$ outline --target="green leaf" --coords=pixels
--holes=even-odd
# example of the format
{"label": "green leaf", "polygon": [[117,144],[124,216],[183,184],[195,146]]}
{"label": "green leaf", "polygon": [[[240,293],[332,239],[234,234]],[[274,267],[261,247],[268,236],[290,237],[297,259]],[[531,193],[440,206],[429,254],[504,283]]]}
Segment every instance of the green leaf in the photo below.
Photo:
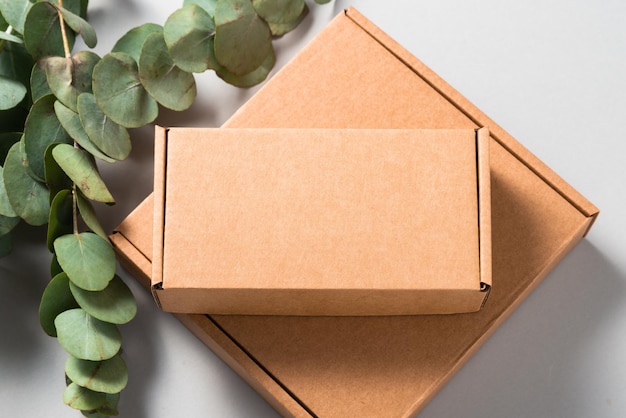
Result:
{"label": "green leaf", "polygon": [[24,128],[24,147],[28,160],[30,169],[39,181],[45,179],[45,172],[44,161],[46,148],[51,144],[56,142],[68,144],[73,142],[61,125],[54,111],[54,105],[55,99],[53,95],[48,95],[41,98],[34,103],[28,116]]}
{"label": "green leaf", "polygon": [[89,201],[79,192],[77,195],[77,203],[78,209],[82,218],[86,225],[91,231],[95,233],[104,239],[108,241],[108,236],[104,229],[101,225],[98,219],[95,211],[93,207]]}
{"label": "green leaf", "polygon": [[52,201],[59,192],[65,189],[72,189],[72,182],[57,163],[52,154],[52,150],[60,143],[53,143],[46,149],[44,158],[45,176],[45,181],[50,193],[50,201]]}
{"label": "green leaf", "polygon": [[22,39],[16,36],[10,34],[3,31],[0,31],[0,40],[3,40],[20,44],[23,43]]}
{"label": "green leaf", "polygon": [[12,250],[12,243],[11,236],[7,234],[7,235],[0,236],[0,258],[6,256],[10,254]]}
{"label": "green leaf", "polygon": [[80,119],[79,114],[66,107],[61,103],[57,101],[54,105],[55,112],[62,126],[73,140],[77,143],[86,151],[95,157],[110,163],[114,163],[116,160],[104,154],[96,145],[92,143],[85,130]]}
{"label": "green leaf", "polygon": [[46,75],[49,87],[59,101],[75,112],[77,112],[77,99],[80,94],[86,92],[91,92],[93,68],[101,58],[97,55],[88,51],[82,51],[69,58],[59,57],[50,57],[44,58]]}
{"label": "green leaf", "polygon": [[135,62],[138,62],[143,44],[146,38],[153,33],[163,34],[163,27],[153,23],[147,23],[134,28],[129,31],[118,40],[112,49],[112,52],[122,52],[131,56]]}
{"label": "green leaf", "polygon": [[0,215],[0,236],[3,236],[12,231],[19,222],[20,219],[17,217],[9,217],[2,215]]}
{"label": "green leaf", "polygon": [[31,177],[27,170],[27,162],[22,157],[22,153],[20,147],[20,141],[11,147],[7,156],[3,170],[4,182],[9,201],[16,214],[28,223],[32,225],[44,225],[48,220],[48,214],[50,209],[48,191],[47,187],[42,183],[37,181]]}
{"label": "green leaf", "polygon": [[50,265],[50,269],[51,277],[55,277],[57,275],[61,273],[64,273],[58,262],[56,255],[57,254],[53,254]]}
{"label": "green leaf", "polygon": [[320,4],[326,4],[330,2],[331,1],[333,0],[315,0],[315,3]]}
{"label": "green leaf", "polygon": [[71,234],[73,230],[73,199],[71,191],[66,189],[59,192],[56,195],[52,200],[47,233],[47,245],[50,252],[54,252],[54,248],[53,244],[56,239],[64,235]]}
{"label": "green leaf", "polygon": [[0,76],[0,110],[4,110],[12,108],[16,106],[23,100],[26,95],[27,91],[26,87],[18,81],[13,80],[2,76]]}
{"label": "green leaf", "polygon": [[91,232],[85,232],[78,234],[72,234],[61,236],[54,241],[54,249],[59,263],[70,279],[77,286],[88,291],[99,291],[106,288],[115,275],[116,260],[114,250],[108,241]]}
{"label": "green leaf", "polygon": [[52,151],[53,156],[56,161],[63,170],[84,194],[89,199],[106,203],[114,203],[114,200],[100,176],[95,165],[90,158],[88,153],[84,151],[67,144],[58,144]]}
{"label": "green leaf", "polygon": [[106,397],[104,393],[92,391],[86,388],[80,386],[75,383],[72,383],[66,387],[63,396],[63,402],[72,408],[79,410],[94,410],[103,405],[106,401]]}
{"label": "green leaf", "polygon": [[185,6],[192,5],[196,5],[201,7],[213,18],[215,14],[215,10],[217,2],[217,0],[184,0],[183,4],[183,8]]}
{"label": "green leaf", "polygon": [[246,88],[251,87],[260,83],[266,79],[275,64],[275,56],[273,52],[267,57],[265,62],[257,69],[247,74],[241,76],[233,74],[223,67],[217,66],[215,69],[216,74],[222,79],[231,85],[242,88]]}
{"label": "green leaf", "polygon": [[[24,26],[29,28],[24,34],[24,43],[27,49],[36,60],[44,57],[53,55],[58,56],[64,56],[63,41],[59,21],[59,16],[57,10],[50,2],[44,1],[33,4],[26,16]],[[72,31],[67,31],[68,42],[72,48],[74,41],[74,35]]]}
{"label": "green leaf", "polygon": [[127,128],[141,127],[155,120],[158,114],[158,106],[156,102],[148,93],[140,81],[137,64],[130,55],[118,51],[104,56],[94,69],[92,86],[98,107],[115,122]]}
{"label": "green leaf", "polygon": [[124,160],[130,153],[132,146],[129,133],[127,129],[111,120],[97,105],[93,94],[87,93],[82,93],[78,99],[78,111],[81,123],[90,140],[94,144],[106,155],[116,160]]}
{"label": "green leaf", "polygon": [[235,75],[245,75],[256,69],[264,63],[272,50],[271,34],[268,26],[257,14],[249,0],[218,0],[215,11],[215,21],[216,29],[214,49],[217,61],[231,73]]}
{"label": "green leaf", "polygon": [[9,201],[4,183],[4,177],[3,172],[4,170],[2,166],[0,166],[0,215],[7,217],[18,217],[14,210]]}
{"label": "green leaf", "polygon": [[47,95],[52,94],[52,90],[49,87],[45,70],[45,61],[39,60],[32,68],[30,82],[32,100],[36,101],[43,97]]}
{"label": "green leaf", "polygon": [[143,85],[150,95],[159,103],[165,107],[177,111],[181,111],[190,107],[194,100],[197,93],[195,81],[193,75],[177,67],[169,55],[163,36],[159,34],[152,34],[146,40],[142,49],[139,64],[139,76]]}
{"label": "green leaf", "polygon": [[52,3],[58,11],[60,11],[66,24],[75,32],[80,34],[84,41],[87,46],[91,48],[95,47],[97,43],[97,38],[96,33],[93,27],[85,20],[81,17],[64,8],[62,8],[57,5]]}
{"label": "green leaf", "polygon": [[253,0],[252,3],[254,8],[258,14],[262,18],[267,22],[273,35],[280,36],[296,27],[302,20],[308,11],[304,0]]}
{"label": "green leaf", "polygon": [[126,387],[128,380],[128,373],[126,365],[124,361],[120,355],[116,355],[110,359],[102,361],[95,361],[81,360],[70,356],[67,360],[65,366],[65,372],[70,379],[75,383],[96,392],[100,392],[110,394],[118,393]]}
{"label": "green leaf", "polygon": [[137,307],[135,299],[131,291],[117,274],[103,291],[87,291],[79,288],[71,283],[70,286],[72,293],[82,309],[92,316],[103,321],[118,324],[124,324],[132,320],[137,311]]}
{"label": "green leaf", "polygon": [[104,404],[95,410],[87,411],[81,411],[83,415],[88,418],[106,418],[119,415],[118,404],[119,404],[120,394],[116,393],[117,394],[105,394],[106,398],[105,404]]}
{"label": "green leaf", "polygon": [[55,325],[59,342],[66,351],[73,356],[79,359],[97,361],[110,359],[119,352],[121,345],[121,335],[116,325],[108,323],[95,319],[81,309],[71,309],[58,315],[55,320]]}
{"label": "green leaf", "polygon": [[64,272],[60,272],[49,282],[44,291],[41,300],[39,308],[39,320],[42,328],[49,336],[56,337],[57,331],[54,322],[57,316],[65,311],[79,307],[72,294],[69,287],[69,280],[67,276]]}
{"label": "green leaf", "polygon": [[191,4],[176,11],[168,18],[164,26],[163,34],[170,55],[175,64],[184,71],[200,73],[206,71],[209,67],[209,56],[212,51],[213,45],[211,41],[215,32],[215,27],[212,18],[205,10],[198,6]]}
{"label": "green leaf", "polygon": [[27,14],[32,4],[29,0],[0,0],[0,9],[2,10],[2,14],[7,22],[20,33],[24,33],[24,22]]}
{"label": "green leaf", "polygon": [[0,52],[0,76],[19,82],[24,86],[28,86],[30,79],[30,71],[34,64],[34,60],[26,49],[23,44],[6,43]]}

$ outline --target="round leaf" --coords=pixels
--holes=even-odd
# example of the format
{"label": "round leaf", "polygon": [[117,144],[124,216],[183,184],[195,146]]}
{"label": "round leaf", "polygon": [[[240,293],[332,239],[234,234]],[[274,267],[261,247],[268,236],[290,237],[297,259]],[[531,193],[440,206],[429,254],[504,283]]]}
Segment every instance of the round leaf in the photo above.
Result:
{"label": "round leaf", "polygon": [[69,58],[59,57],[48,57],[44,59],[45,63],[45,71],[49,87],[59,101],[72,110],[77,112],[77,98],[82,93],[91,91],[93,68],[100,59],[98,55],[88,51],[82,51]]}
{"label": "round leaf", "polygon": [[63,170],[84,194],[87,197],[92,200],[108,203],[114,203],[114,200],[100,176],[94,164],[87,153],[70,145],[64,144],[58,144],[52,151],[52,155],[56,161]]}
{"label": "round leaf", "polygon": [[114,122],[97,106],[94,95],[89,93],[82,93],[78,99],[78,111],[81,123],[90,140],[94,144],[104,153],[108,156],[116,160],[123,160],[129,156],[132,146],[130,136],[126,128]]}
{"label": "round leaf", "polygon": [[93,27],[85,20],[81,17],[64,8],[59,7],[53,4],[61,13],[66,24],[73,30],[77,33],[79,33],[88,47],[93,48],[97,45],[97,38],[96,33]]}
{"label": "round leaf", "polygon": [[2,76],[0,76],[0,110],[4,110],[12,108],[18,105],[23,99],[26,95],[27,91],[25,86],[19,82]]}
{"label": "round leaf", "polygon": [[57,163],[52,154],[52,151],[59,143],[53,143],[46,149],[44,158],[45,176],[45,181],[50,193],[50,201],[61,191],[65,189],[72,189],[72,182]]}
{"label": "round leaf", "polygon": [[28,223],[32,225],[44,225],[48,220],[48,215],[50,207],[47,187],[42,183],[37,181],[30,176],[27,170],[27,162],[22,157],[22,153],[20,149],[21,141],[12,146],[6,158],[3,171],[4,183],[9,201],[16,214]]}
{"label": "round leaf", "polygon": [[184,7],[174,12],[166,21],[163,34],[170,55],[175,64],[184,71],[201,73],[209,68],[209,59],[213,46],[210,41],[214,35],[215,27],[212,18],[205,10],[198,6],[193,4]]}
{"label": "round leaf", "polygon": [[110,359],[102,361],[95,361],[81,360],[70,356],[66,362],[65,367],[65,373],[73,382],[83,387],[93,391],[111,394],[119,393],[126,387],[128,380],[128,373],[126,365],[124,361],[120,355],[116,355]]}
{"label": "round leaf", "polygon": [[104,56],[94,69],[93,76],[93,91],[98,107],[115,122],[127,128],[140,127],[154,121],[158,114],[158,106],[155,100],[150,96],[141,83],[139,76],[137,64],[130,55],[120,52],[114,52]]}
{"label": "round leaf", "polygon": [[3,172],[4,170],[2,166],[0,166],[0,215],[7,217],[16,217],[17,215],[14,210],[9,201],[4,183],[4,177]]}
{"label": "round leaf", "polygon": [[58,101],[54,105],[55,112],[59,121],[70,137],[86,151],[95,157],[107,162],[112,163],[116,161],[103,153],[95,144],[93,144],[85,131],[78,113],[75,112],[68,108]]}
{"label": "round leaf", "polygon": [[56,255],[57,254],[53,254],[50,265],[50,269],[51,277],[55,277],[57,275],[61,273],[64,273],[58,262]]}
{"label": "round leaf", "polygon": [[163,33],[163,27],[153,23],[147,23],[130,30],[118,40],[112,49],[112,52],[122,52],[130,55],[138,63],[143,44],[146,38],[153,33]]}
{"label": "round leaf", "polygon": [[78,359],[97,361],[110,359],[119,352],[121,345],[121,335],[116,325],[100,321],[92,317],[81,309],[72,309],[59,314],[54,321],[57,332],[58,341],[67,352]]}
{"label": "round leaf", "polygon": [[54,321],[59,314],[68,310],[77,308],[79,307],[72,294],[69,287],[69,280],[66,274],[61,272],[52,279],[47,286],[42,296],[39,308],[39,318],[42,329],[50,336],[56,337],[57,333]]}
{"label": "round leaf", "polygon": [[273,35],[280,36],[296,27],[306,15],[308,11],[304,0],[252,0],[253,6],[256,11],[268,24]]}
{"label": "round leaf", "polygon": [[184,0],[183,2],[183,6],[191,5],[193,4],[201,7],[212,17],[212,19],[215,14],[215,10],[217,2],[217,0]]}
{"label": "round leaf", "polygon": [[30,0],[0,0],[0,8],[4,17],[8,23],[20,33],[24,33],[24,22],[27,14],[32,4]]}
{"label": "round leaf", "polygon": [[54,249],[59,263],[70,279],[75,285],[85,290],[98,291],[106,288],[115,275],[116,261],[114,251],[109,242],[92,232],[85,232],[78,234],[72,234],[61,236],[54,241]]}
{"label": "round leaf", "polygon": [[10,34],[3,31],[0,31],[0,40],[2,40],[15,43],[23,43],[22,39],[16,36]]}
{"label": "round leaf", "polygon": [[95,292],[84,290],[70,283],[70,288],[75,298],[82,309],[92,316],[103,321],[118,324],[124,324],[130,321],[135,315],[137,311],[137,307],[135,299],[131,291],[119,277],[115,276],[104,290]]}
{"label": "round leaf", "polygon": [[24,86],[28,86],[30,79],[30,71],[34,64],[34,60],[22,44],[9,43],[5,43],[0,54],[0,75],[18,82]]}
{"label": "round leaf", "polygon": [[261,66],[271,52],[272,48],[270,31],[268,26],[257,14],[249,0],[218,0],[215,11],[215,23],[216,27],[215,40],[215,55],[218,62],[230,72],[236,75],[245,75]]}
{"label": "round leaf", "polygon": [[80,193],[77,193],[77,203],[78,209],[83,220],[87,226],[92,231],[104,239],[108,241],[108,236],[104,229],[101,225],[98,219],[95,211],[93,207],[89,201]]}
{"label": "round leaf", "polygon": [[142,49],[139,64],[139,77],[145,88],[156,101],[165,107],[173,110],[180,111],[187,109],[193,102],[197,93],[195,81],[193,75],[178,68],[174,63],[169,55],[163,36],[158,34],[152,34],[146,40]]}
{"label": "round leaf", "polygon": [[247,74],[240,76],[233,74],[223,67],[219,66],[215,68],[216,73],[221,79],[234,86],[242,88],[246,88],[251,87],[260,83],[266,79],[275,64],[275,56],[272,50],[272,52],[261,66],[255,70]]}
{"label": "round leaf", "polygon": [[[58,56],[64,56],[63,40],[61,33],[59,16],[57,10],[50,2],[45,1],[33,4],[27,14],[24,25],[28,30],[24,32],[24,43],[27,49],[36,60],[44,57],[53,55]],[[70,44],[70,48],[73,46],[74,38],[73,32],[67,31],[68,40]]]}
{"label": "round leaf", "polygon": [[80,386],[74,383],[70,383],[66,388],[63,395],[63,402],[74,409],[81,410],[94,410],[103,405],[106,401],[106,394],[99,392],[95,392]]}
{"label": "round leaf", "polygon": [[51,206],[47,234],[47,245],[50,252],[54,251],[53,244],[56,238],[64,235],[71,234],[73,229],[73,198],[70,190],[62,190],[56,194],[56,195],[52,201]]}
{"label": "round leaf", "polygon": [[30,83],[32,100],[36,101],[43,97],[52,93],[48,84],[46,75],[45,70],[45,61],[39,60],[33,67],[31,72]]}
{"label": "round leaf", "polygon": [[61,125],[54,111],[54,105],[55,99],[53,95],[48,95],[41,98],[34,103],[26,120],[24,128],[24,149],[28,158],[29,166],[35,176],[40,180],[45,179],[45,170],[44,161],[46,148],[51,144],[56,142],[68,144],[73,142]]}

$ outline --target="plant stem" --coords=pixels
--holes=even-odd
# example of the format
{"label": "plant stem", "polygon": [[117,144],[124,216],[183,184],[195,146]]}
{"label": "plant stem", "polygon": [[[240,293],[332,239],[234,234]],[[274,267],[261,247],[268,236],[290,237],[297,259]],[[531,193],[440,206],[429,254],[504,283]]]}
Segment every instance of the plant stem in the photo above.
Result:
{"label": "plant stem", "polygon": [[[71,53],[68,40],[65,23],[63,17],[63,16],[60,10],[57,11],[59,18],[59,20],[61,31],[65,55],[66,59],[71,57]],[[58,0],[58,5],[61,9],[63,6],[63,0]]]}

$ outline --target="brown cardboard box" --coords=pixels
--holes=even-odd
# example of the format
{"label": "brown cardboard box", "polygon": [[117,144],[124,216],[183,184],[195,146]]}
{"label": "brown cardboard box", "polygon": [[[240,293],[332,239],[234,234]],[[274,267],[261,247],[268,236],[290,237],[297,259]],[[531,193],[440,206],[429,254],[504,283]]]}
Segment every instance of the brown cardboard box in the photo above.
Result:
{"label": "brown cardboard box", "polygon": [[[352,9],[339,16],[235,114],[226,125],[230,127],[423,128],[475,128],[488,125],[492,140],[490,146],[492,210],[493,287],[487,304],[480,312],[464,315],[403,316],[390,317],[320,317],[179,315],[180,320],[285,416],[312,417],[404,417],[416,414],[473,354],[522,301],[587,232],[598,214],[597,208],[582,196],[465,98],[356,11]],[[113,237],[120,259],[147,287],[150,283],[152,240],[152,201],[149,197],[122,223]]]}
{"label": "brown cardboard box", "polygon": [[360,315],[404,315],[478,312],[488,297],[491,281],[489,130],[317,129],[229,129],[157,128],[155,150],[155,202],[152,290],[156,300],[165,311],[184,313],[353,316]]}

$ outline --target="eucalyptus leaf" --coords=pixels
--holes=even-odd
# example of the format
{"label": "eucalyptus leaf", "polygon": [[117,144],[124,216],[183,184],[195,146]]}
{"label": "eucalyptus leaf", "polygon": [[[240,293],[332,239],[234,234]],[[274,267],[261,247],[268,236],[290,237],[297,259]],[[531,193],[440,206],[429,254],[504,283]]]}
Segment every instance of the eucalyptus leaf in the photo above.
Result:
{"label": "eucalyptus leaf", "polygon": [[58,315],[55,320],[55,324],[58,340],[62,347],[70,354],[79,359],[97,361],[110,359],[119,352],[121,345],[121,335],[116,325],[104,322],[92,317],[81,309],[71,309]]}
{"label": "eucalyptus leaf", "polygon": [[7,217],[18,217],[14,210],[9,201],[4,183],[4,177],[3,172],[4,170],[2,166],[0,166],[0,215]]}
{"label": "eucalyptus leaf", "polygon": [[20,44],[24,41],[20,38],[14,35],[7,33],[3,31],[0,31],[0,40],[3,40]]}
{"label": "eucalyptus leaf", "polygon": [[141,127],[155,120],[158,114],[158,104],[148,93],[140,81],[137,64],[130,55],[120,52],[114,52],[104,56],[94,69],[93,76],[93,91],[98,107],[115,122],[127,128]]}
{"label": "eucalyptus leaf", "polygon": [[54,105],[55,99],[53,95],[48,95],[41,98],[34,103],[28,116],[24,128],[24,149],[27,156],[30,168],[38,180],[43,180],[45,176],[44,160],[46,147],[55,142],[68,144],[73,142],[61,125],[54,111]]}
{"label": "eucalyptus leaf", "polygon": [[53,156],[56,161],[63,170],[84,194],[89,199],[106,203],[113,203],[115,202],[99,174],[95,165],[90,158],[88,153],[84,151],[67,144],[58,144],[52,151]]}
{"label": "eucalyptus leaf", "polygon": [[97,38],[96,33],[93,27],[84,19],[80,15],[75,14],[68,10],[52,3],[58,11],[60,11],[66,24],[74,31],[80,34],[83,40],[88,47],[93,48],[97,45]]}
{"label": "eucalyptus leaf", "polygon": [[253,0],[252,3],[255,10],[268,24],[273,35],[280,36],[296,27],[307,13],[308,9],[304,0]]}
{"label": "eucalyptus leaf", "polygon": [[138,62],[143,44],[146,38],[153,33],[163,33],[163,27],[153,23],[147,23],[132,29],[122,36],[116,43],[112,49],[112,52],[122,52],[131,56],[135,62]]}
{"label": "eucalyptus leaf", "polygon": [[87,93],[82,93],[78,99],[78,111],[81,123],[90,140],[94,144],[106,155],[116,160],[124,160],[130,153],[132,146],[129,133],[127,129],[111,120],[97,105],[93,94]]}
{"label": "eucalyptus leaf", "polygon": [[97,215],[93,207],[89,201],[79,192],[77,195],[77,204],[79,212],[84,222],[88,228],[99,236],[108,241],[108,236],[97,217]]}
{"label": "eucalyptus leaf", "polygon": [[189,108],[195,99],[197,92],[195,81],[193,75],[177,67],[170,56],[162,34],[152,34],[145,40],[142,50],[139,63],[139,75],[141,82],[150,95],[159,103],[165,107],[177,111],[181,111]]}
{"label": "eucalyptus leaf", "polygon": [[126,387],[128,380],[128,373],[126,364],[119,354],[110,359],[102,361],[97,361],[81,360],[70,356],[67,360],[65,366],[65,373],[73,382],[81,386],[97,392],[112,394],[118,393]]}
{"label": "eucalyptus leaf", "polygon": [[271,71],[275,64],[275,56],[273,50],[261,66],[255,70],[247,74],[241,76],[233,74],[225,68],[218,65],[215,69],[217,75],[226,82],[236,87],[245,88],[251,87],[260,83],[265,80]]}
{"label": "eucalyptus leaf", "polygon": [[16,214],[28,223],[32,225],[44,225],[48,220],[48,215],[50,207],[47,187],[42,183],[34,179],[28,172],[26,166],[27,163],[23,160],[19,142],[13,145],[9,151],[3,168],[4,183],[9,201]]}
{"label": "eucalyptus leaf", "polygon": [[5,43],[0,52],[0,75],[19,82],[23,85],[28,87],[30,79],[30,70],[34,64],[34,60],[33,59],[23,44],[9,43]]}
{"label": "eucalyptus leaf", "polygon": [[[35,59],[39,59],[44,57],[53,55],[58,56],[65,56],[60,26],[60,19],[56,8],[49,2],[43,0],[32,5],[26,16],[24,25],[30,29],[24,32],[24,43],[26,48]],[[74,33],[71,31],[67,31],[67,35],[70,48],[74,45]]]}
{"label": "eucalyptus leaf", "polygon": [[215,21],[216,29],[214,50],[217,61],[231,73],[235,75],[245,75],[255,70],[264,63],[272,51],[271,34],[269,27],[258,15],[252,6],[251,0],[218,0],[215,11]]}
{"label": "eucalyptus leaf", "polygon": [[119,404],[120,394],[116,393],[117,394],[105,394],[106,400],[104,404],[95,410],[85,411],[81,411],[83,415],[88,418],[107,418],[119,415],[118,404]]}
{"label": "eucalyptus leaf", "polygon": [[101,58],[97,54],[87,51],[82,51],[69,58],[59,57],[50,57],[44,58],[46,76],[49,87],[59,101],[72,110],[77,112],[77,102],[78,96],[82,93],[91,91],[93,68]]}
{"label": "eucalyptus leaf", "polygon": [[32,100],[35,101],[39,100],[42,97],[53,93],[49,86],[45,70],[45,61],[39,60],[32,68],[31,72],[30,81],[31,92]]}
{"label": "eucalyptus leaf", "polygon": [[200,73],[206,71],[209,67],[209,56],[212,50],[213,45],[210,41],[214,35],[215,29],[213,20],[209,14],[201,7],[193,4],[190,4],[174,12],[167,20],[164,26],[163,34],[170,55],[175,64],[184,71]]}
{"label": "eucalyptus leaf", "polygon": [[0,7],[3,16],[8,23],[20,33],[24,33],[24,22],[27,14],[32,4],[30,0],[0,0]]}
{"label": "eucalyptus leaf", "polygon": [[92,391],[86,388],[80,386],[75,383],[72,383],[66,387],[63,396],[63,402],[74,409],[81,410],[94,410],[103,405],[106,401],[106,397],[104,393]]}
{"label": "eucalyptus leaf", "polygon": [[115,275],[116,260],[114,251],[109,242],[96,234],[89,232],[83,232],[79,234],[72,234],[61,236],[54,241],[54,249],[60,265],[74,284],[82,289],[92,291],[99,291],[106,288]]}
{"label": "eucalyptus leaf", "polygon": [[12,231],[19,222],[20,219],[17,217],[9,217],[2,215],[0,215],[0,236],[3,236]]}
{"label": "eucalyptus leaf", "polygon": [[184,0],[183,5],[183,6],[192,5],[196,5],[201,7],[213,18],[215,14],[215,10],[217,2],[217,0]]}
{"label": "eucalyptus leaf", "polygon": [[26,95],[27,91],[26,87],[18,81],[8,78],[0,76],[0,110],[4,110],[12,108],[16,106],[23,100]]}
{"label": "eucalyptus leaf", "polygon": [[53,277],[61,273],[64,273],[61,267],[58,263],[58,261],[56,255],[57,254],[53,254],[50,264],[50,276]]}
{"label": "eucalyptus leaf", "polygon": [[73,199],[72,192],[68,189],[59,191],[54,197],[51,204],[51,208],[49,218],[47,234],[47,245],[50,252],[54,252],[54,248],[53,244],[56,239],[64,235],[71,234],[73,230]]}
{"label": "eucalyptus leaf", "polygon": [[75,298],[82,309],[92,316],[103,321],[118,324],[124,324],[129,322],[136,315],[137,307],[135,299],[132,293],[125,283],[116,275],[105,289],[101,291],[86,291],[70,283],[70,288]]}
{"label": "eucalyptus leaf", "polygon": [[11,236],[7,234],[7,235],[0,236],[0,258],[6,256],[10,254],[12,250],[12,243]]}
{"label": "eucalyptus leaf", "polygon": [[39,320],[42,328],[49,336],[56,337],[57,331],[54,322],[57,316],[65,311],[79,307],[72,294],[69,287],[69,280],[67,276],[64,272],[60,272],[49,282],[45,289],[41,298],[39,309]]}
{"label": "eucalyptus leaf", "polygon": [[45,181],[50,193],[50,200],[52,201],[59,192],[65,189],[72,189],[72,182],[58,164],[52,154],[52,150],[60,143],[53,143],[46,149],[44,158],[45,176]]}
{"label": "eucalyptus leaf", "polygon": [[97,158],[110,163],[114,163],[116,160],[106,155],[91,141],[84,128],[80,119],[79,114],[66,107],[61,103],[57,101],[54,105],[55,112],[61,124],[72,139],[86,151]]}

